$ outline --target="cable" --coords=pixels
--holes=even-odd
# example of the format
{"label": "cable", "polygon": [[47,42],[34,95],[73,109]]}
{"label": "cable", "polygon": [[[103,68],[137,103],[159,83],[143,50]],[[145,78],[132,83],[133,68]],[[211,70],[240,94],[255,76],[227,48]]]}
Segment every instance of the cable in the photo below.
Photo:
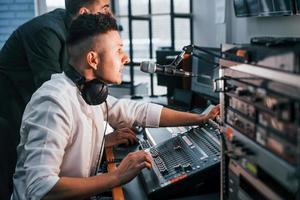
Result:
{"label": "cable", "polygon": [[98,170],[100,166],[101,154],[103,146],[105,139],[105,134],[107,129],[108,121],[108,108],[107,101],[105,101],[106,109],[107,112],[105,113],[107,114],[106,119],[106,123],[104,131],[104,135],[100,149],[99,156],[97,161],[96,168],[94,174],[94,176],[96,176],[98,172]]}

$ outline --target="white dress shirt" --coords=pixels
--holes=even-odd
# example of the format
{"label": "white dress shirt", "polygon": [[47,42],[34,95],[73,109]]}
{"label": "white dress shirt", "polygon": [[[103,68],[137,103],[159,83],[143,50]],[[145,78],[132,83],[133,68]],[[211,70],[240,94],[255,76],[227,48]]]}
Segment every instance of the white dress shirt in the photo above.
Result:
{"label": "white dress shirt", "polygon": [[[43,84],[33,95],[24,112],[20,132],[20,143],[17,148],[18,159],[16,169],[14,176],[14,191],[11,199],[41,199],[44,195],[48,193],[61,177],[88,177],[95,172],[97,163],[104,134],[104,125],[103,121],[106,120],[106,108],[105,103],[97,106],[91,106],[85,103],[74,83],[63,73],[52,75],[51,80]],[[158,127],[162,107],[154,104],[138,102],[122,99],[117,99],[109,95],[107,100],[108,108],[108,122],[113,128],[130,127],[134,125],[138,125],[150,127]]]}

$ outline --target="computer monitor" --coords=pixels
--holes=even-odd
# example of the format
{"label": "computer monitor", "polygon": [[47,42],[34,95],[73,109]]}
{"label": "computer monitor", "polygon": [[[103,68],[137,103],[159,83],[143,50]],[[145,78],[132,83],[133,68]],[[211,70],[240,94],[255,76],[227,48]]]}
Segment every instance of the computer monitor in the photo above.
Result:
{"label": "computer monitor", "polygon": [[235,13],[237,17],[243,17],[262,16],[260,17],[267,16],[277,16],[292,15],[293,13],[293,4],[291,0],[234,0],[234,7]]}
{"label": "computer monitor", "polygon": [[278,16],[291,15],[293,14],[293,10],[292,1],[290,0],[259,0],[259,16]]}
{"label": "computer monitor", "polygon": [[258,0],[234,0],[234,7],[235,13],[237,17],[247,17],[258,16],[259,11],[258,4]]}
{"label": "computer monitor", "polygon": [[[192,78],[192,83],[191,87],[192,91],[200,95],[205,98],[210,99],[208,100],[218,101],[219,97],[219,93],[214,92],[214,80],[218,78],[219,78],[219,68],[217,64],[219,59],[217,56],[213,56],[203,52],[198,51],[197,54],[200,57],[193,56],[192,61],[192,67],[193,73],[197,74],[200,76]],[[214,48],[202,47],[202,49],[204,49],[213,53],[217,55],[220,55],[220,48]]]}

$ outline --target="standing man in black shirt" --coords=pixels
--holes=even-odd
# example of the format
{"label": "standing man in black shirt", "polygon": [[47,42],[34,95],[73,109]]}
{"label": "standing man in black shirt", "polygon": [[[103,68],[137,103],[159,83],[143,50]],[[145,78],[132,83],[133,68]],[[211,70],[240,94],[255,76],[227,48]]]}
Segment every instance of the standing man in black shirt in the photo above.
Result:
{"label": "standing man in black shirt", "polygon": [[57,9],[53,11],[37,17],[22,25],[16,30],[12,34],[6,42],[0,52],[0,91],[1,95],[0,102],[0,157],[2,160],[0,163],[0,199],[7,199],[12,190],[12,175],[16,160],[16,147],[19,142],[19,132],[22,115],[25,108],[35,90],[41,86],[44,82],[50,79],[52,74],[62,72],[67,65],[68,59],[65,41],[71,21],[81,14],[86,13],[110,13],[110,0],[65,0],[65,5],[66,9]]}

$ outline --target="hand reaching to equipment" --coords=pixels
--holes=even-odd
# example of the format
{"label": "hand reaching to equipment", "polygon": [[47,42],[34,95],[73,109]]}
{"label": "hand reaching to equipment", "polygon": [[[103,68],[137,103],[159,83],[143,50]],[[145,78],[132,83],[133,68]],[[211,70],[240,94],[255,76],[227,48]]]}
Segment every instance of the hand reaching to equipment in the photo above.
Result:
{"label": "hand reaching to equipment", "polygon": [[207,114],[206,114],[205,118],[206,116],[206,120],[212,119],[213,121],[219,114],[220,116],[220,105],[216,105],[215,107],[211,109],[211,111]]}
{"label": "hand reaching to equipment", "polygon": [[149,169],[152,167],[152,163],[151,165],[152,159],[150,155],[150,154],[144,151],[137,151],[139,152],[130,153],[124,158],[120,164],[115,172],[118,180],[119,180],[120,185],[122,185],[130,181],[136,176],[139,174],[142,169],[146,167]]}
{"label": "hand reaching to equipment", "polygon": [[128,145],[133,144],[137,142],[137,139],[135,134],[133,130],[129,128],[120,128],[122,129],[118,129],[111,133],[105,136],[105,147],[109,147],[117,145],[124,144]]}

